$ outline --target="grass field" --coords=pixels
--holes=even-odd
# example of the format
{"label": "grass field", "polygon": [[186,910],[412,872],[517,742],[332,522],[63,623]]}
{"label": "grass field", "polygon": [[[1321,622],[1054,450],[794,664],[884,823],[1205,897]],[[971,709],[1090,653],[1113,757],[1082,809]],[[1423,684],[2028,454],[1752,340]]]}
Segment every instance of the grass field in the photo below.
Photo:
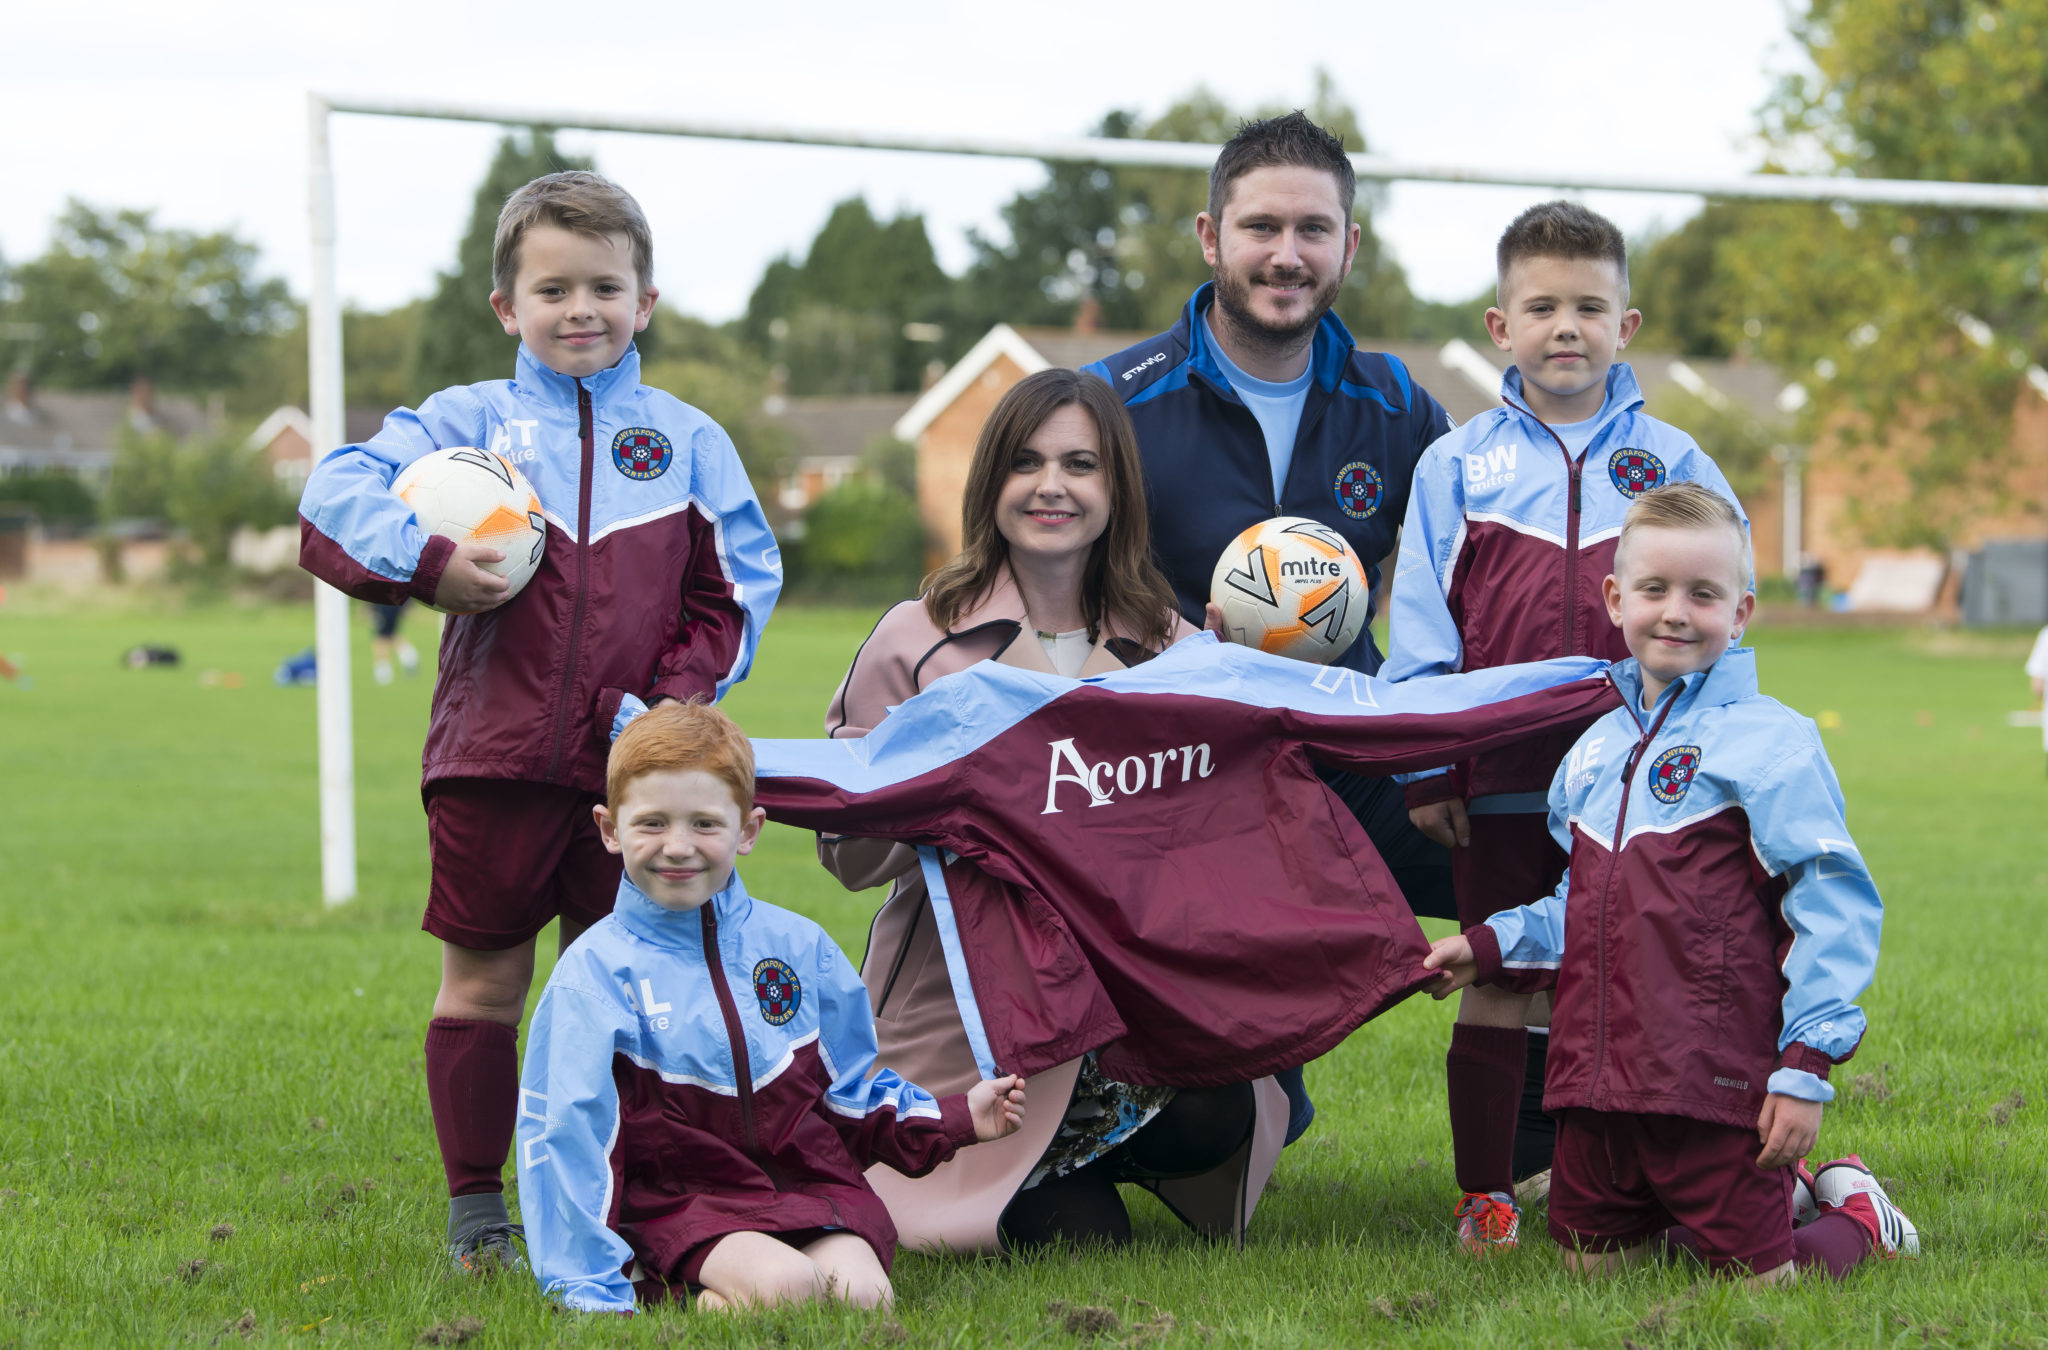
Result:
{"label": "grass field", "polygon": [[[1866,1003],[1873,1027],[1823,1128],[1822,1150],[1862,1151],[1922,1229],[1923,1260],[1863,1268],[1847,1283],[1754,1294],[1681,1268],[1650,1269],[1597,1288],[1570,1280],[1537,1222],[1519,1252],[1478,1267],[1450,1251],[1451,1178],[1441,1076],[1449,1007],[1412,999],[1308,1071],[1319,1123],[1284,1159],[1242,1254],[1197,1243],[1148,1198],[1132,1195],[1142,1243],[1120,1256],[1064,1255],[1028,1264],[900,1257],[894,1320],[817,1309],[722,1321],[669,1307],[632,1321],[556,1313],[523,1275],[477,1284],[445,1273],[444,1194],[421,1074],[420,1045],[437,973],[435,944],[416,928],[427,872],[417,775],[428,682],[373,686],[360,627],[355,678],[362,897],[333,911],[319,903],[312,691],[272,687],[274,663],[311,641],[309,608],[12,605],[0,612],[0,650],[21,661],[34,686],[0,683],[0,1345],[236,1345],[245,1340],[524,1345],[1073,1345],[1090,1332],[1101,1345],[2048,1345],[2048,792],[2038,731],[2008,728],[2003,713],[2024,703],[2023,638],[1862,630],[1759,632],[1765,688],[1824,721],[1855,829],[1889,904],[1884,961]],[[753,678],[727,705],[756,735],[811,735],[870,615],[795,609],[777,615]],[[857,955],[874,897],[847,895],[814,864],[807,837],[776,828],[745,871],[754,892],[814,915]],[[181,667],[127,671],[115,657],[144,640],[179,647]],[[1108,1310],[1076,1332],[1058,1302]]]}

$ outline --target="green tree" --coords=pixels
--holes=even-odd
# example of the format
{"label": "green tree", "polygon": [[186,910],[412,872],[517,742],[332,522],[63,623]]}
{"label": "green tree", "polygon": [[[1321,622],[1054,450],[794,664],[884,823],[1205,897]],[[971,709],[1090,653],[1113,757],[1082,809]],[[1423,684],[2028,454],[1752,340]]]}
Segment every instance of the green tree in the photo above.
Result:
{"label": "green tree", "polygon": [[658,307],[649,331],[657,332],[660,356],[643,364],[642,383],[665,391],[711,415],[731,437],[758,497],[769,502],[794,453],[787,433],[763,411],[770,385],[766,363],[731,327],[720,327]]}
{"label": "green tree", "polygon": [[[971,232],[974,260],[963,280],[961,307],[979,333],[996,321],[1063,326],[1071,322],[1083,298],[1093,298],[1105,327],[1136,330],[1165,328],[1175,320],[1191,291],[1212,276],[1195,233],[1195,218],[1207,205],[1207,174],[1200,171],[1048,163],[1046,184],[1019,194],[1001,210],[1009,238],[999,241]],[[1363,235],[1353,269],[1335,305],[1338,316],[1363,337],[1400,336],[1411,326],[1414,303],[1404,272],[1379,240],[1370,219],[1383,194],[1372,184],[1361,184],[1353,210]],[[1131,111],[1112,111],[1094,128],[1097,136],[1214,144],[1229,140],[1246,117],[1200,86],[1149,123]],[[1367,147],[1359,118],[1320,72],[1307,115],[1343,138],[1348,149],[1361,151]],[[1288,110],[1270,106],[1249,115],[1263,118]]]}
{"label": "green tree", "polygon": [[[491,309],[493,246],[498,215],[509,196],[522,185],[544,174],[570,169],[591,170],[591,160],[558,152],[551,129],[534,126],[523,135],[505,134],[475,195],[470,223],[458,247],[456,269],[438,275],[436,288],[421,314],[415,387],[430,391],[450,386],[506,377],[513,367],[514,339],[508,338]],[[642,356],[651,354],[643,342]]]}
{"label": "green tree", "polygon": [[877,220],[863,198],[857,197],[836,204],[800,263],[786,256],[772,261],[752,295],[740,328],[753,349],[784,368],[789,392],[799,394],[879,392],[917,388],[924,364],[935,354],[923,327],[906,329],[909,324],[945,329],[952,282],[938,265],[921,215],[902,213],[887,221]]}
{"label": "green tree", "polygon": [[282,491],[265,457],[237,436],[225,434],[203,435],[182,441],[163,432],[144,433],[123,429],[103,506],[110,518],[143,517],[165,520],[184,531],[199,564],[212,570],[226,566],[232,535],[243,525],[261,528],[291,523],[296,517],[296,501]]}
{"label": "green tree", "polygon": [[[2043,358],[2048,257],[2039,216],[1936,209],[1783,204],[1728,208],[1740,218],[1713,246],[1712,285],[1720,339],[1733,352],[1767,358],[1804,384],[1811,397],[1801,416],[1804,439],[1823,435],[1849,460],[1903,473],[1902,491],[1863,493],[1853,505],[1854,519],[1873,543],[1941,545],[1985,508],[2007,507],[2012,413],[2025,366]],[[1815,0],[1793,26],[1812,68],[1783,82],[1763,113],[1773,167],[1874,177],[2036,183],[2048,178],[2048,69],[2037,57],[2048,30],[2048,1]]]}
{"label": "green tree", "polygon": [[880,601],[915,592],[922,572],[925,538],[916,499],[895,487],[860,476],[848,479],[820,496],[804,515],[802,539],[793,550],[792,582],[795,588],[815,598],[851,601]]}
{"label": "green tree", "polygon": [[[437,387],[424,384],[416,373],[425,300],[415,300],[386,311],[344,309],[343,320],[344,394],[348,405],[384,408],[414,407]],[[242,381],[229,400],[232,412],[257,419],[280,405],[308,406],[308,370],[305,316],[301,306],[295,324],[262,344],[245,363]]]}
{"label": "green tree", "polygon": [[144,377],[165,386],[188,389],[220,388],[238,383],[245,359],[291,320],[291,296],[282,280],[257,276],[258,249],[226,231],[206,234],[158,226],[149,210],[99,210],[73,199],[59,215],[50,248],[40,257],[9,270],[6,326],[0,329],[0,360],[25,366],[41,381],[56,386],[110,387]]}

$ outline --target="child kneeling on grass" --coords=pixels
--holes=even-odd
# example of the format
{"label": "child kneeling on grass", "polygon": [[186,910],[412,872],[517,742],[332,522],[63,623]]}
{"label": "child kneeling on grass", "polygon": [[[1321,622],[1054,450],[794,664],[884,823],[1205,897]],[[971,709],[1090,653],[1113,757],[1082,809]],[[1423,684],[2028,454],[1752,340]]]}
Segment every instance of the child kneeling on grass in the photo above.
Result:
{"label": "child kneeling on grass", "polygon": [[522,1076],[515,1159],[529,1255],[544,1293],[575,1309],[628,1312],[679,1284],[699,1293],[699,1306],[718,1309],[829,1297],[869,1307],[888,1303],[896,1228],[862,1171],[876,1160],[918,1176],[951,1157],[959,1146],[1013,1134],[1024,1117],[1024,1083],[1012,1075],[939,1100],[874,1064],[876,1044],[868,997],[854,966],[815,922],[749,897],[733,865],[753,848],[765,816],[753,803],[754,763],[749,740],[722,712],[701,704],[668,703],[631,720],[610,751],[606,802],[593,811],[606,848],[623,856],[624,874],[611,915],[590,926],[555,966],[532,1020]]}
{"label": "child kneeling on grass", "polygon": [[1744,529],[1729,500],[1701,484],[1681,482],[1644,492],[1628,510],[1604,597],[1633,657],[1611,669],[1626,705],[1593,725],[1574,746],[1549,787],[1551,831],[1571,857],[1557,892],[1435,943],[1425,965],[1443,972],[1436,996],[1518,969],[1558,969],[1544,1108],[1562,1114],[1549,1199],[1549,1226],[1573,1270],[1600,1274],[1641,1258],[1655,1236],[1766,1283],[1795,1279],[1802,1266],[1840,1276],[1870,1253],[1917,1255],[1918,1233],[1855,1154],[1808,1173],[1804,1159],[1818,1135],[1830,1067],[1852,1055],[1867,1026],[1856,999],[1874,974],[1883,906],[1844,821],[1841,790],[1812,722],[1758,692],[1754,651],[1730,648],[1754,612]]}

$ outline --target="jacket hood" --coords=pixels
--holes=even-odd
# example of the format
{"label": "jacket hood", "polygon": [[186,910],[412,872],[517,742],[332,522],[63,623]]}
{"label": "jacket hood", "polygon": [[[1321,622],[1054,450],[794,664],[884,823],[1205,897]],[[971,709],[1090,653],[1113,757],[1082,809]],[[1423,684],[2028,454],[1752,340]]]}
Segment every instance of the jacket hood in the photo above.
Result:
{"label": "jacket hood", "polygon": [[[1695,709],[1725,705],[1759,694],[1755,649],[1746,647],[1729,648],[1711,667],[1681,677],[1670,685],[1659,699],[1687,699]],[[1610,667],[1610,677],[1632,710],[1641,713],[1644,685],[1639,662],[1632,657]]]}
{"label": "jacket hood", "polygon": [[579,379],[556,372],[539,360],[522,340],[518,349],[514,385],[536,391],[544,397],[565,401],[573,407],[579,387],[588,392],[594,402],[602,402],[620,393],[633,391],[639,386],[640,358],[636,345],[630,344],[620,359],[609,368]]}
{"label": "jacket hood", "polygon": [[[1638,411],[1644,406],[1644,395],[1629,363],[1617,361],[1611,366],[1606,378],[1605,401],[1595,420],[1595,440],[1607,423],[1624,414]],[[1501,400],[1512,414],[1540,421],[1527,407],[1522,375],[1518,367],[1511,365],[1502,375]]]}
{"label": "jacket hood", "polygon": [[[697,950],[702,946],[702,918],[697,910],[670,910],[656,903],[627,877],[622,877],[612,912],[626,930],[642,940],[668,949]],[[744,921],[753,903],[736,869],[726,887],[706,901],[720,926],[728,929]]]}
{"label": "jacket hood", "polygon": [[[1241,402],[1221,366],[1204,316],[1215,300],[1215,284],[1212,280],[1199,286],[1186,304],[1179,324],[1186,335],[1191,367],[1208,381],[1219,395],[1233,402]],[[1333,310],[1324,312],[1312,340],[1311,363],[1315,384],[1326,393],[1336,390],[1356,345],[1352,336]]]}

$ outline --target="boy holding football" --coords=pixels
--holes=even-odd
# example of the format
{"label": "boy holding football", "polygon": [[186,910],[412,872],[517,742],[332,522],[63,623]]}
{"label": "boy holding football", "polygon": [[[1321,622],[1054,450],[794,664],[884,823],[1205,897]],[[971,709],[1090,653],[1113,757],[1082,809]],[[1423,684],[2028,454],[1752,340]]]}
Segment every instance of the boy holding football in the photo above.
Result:
{"label": "boy holding football", "polygon": [[1872,1253],[1917,1255],[1917,1232],[1855,1155],[1807,1173],[1803,1160],[1818,1136],[1831,1066],[1853,1055],[1867,1024],[1854,1000],[1871,982],[1883,906],[1844,820],[1841,790],[1813,723],[1758,692],[1754,651],[1734,648],[1753,612],[1746,530],[1726,496],[1696,482],[1646,490],[1628,510],[1602,598],[1631,655],[1609,673],[1625,704],[1587,729],[1555,772],[1548,793],[1548,826],[1571,863],[1554,893],[1436,942],[1424,965],[1442,973],[1436,996],[1523,970],[1557,973],[1545,1107],[1562,1115],[1549,1190],[1549,1228],[1575,1271],[1603,1274],[1642,1257],[1658,1234],[1724,1268],[1773,1284],[1816,1266],[1838,1277]]}
{"label": "boy holding football", "polygon": [[754,803],[754,759],[748,739],[721,711],[699,703],[665,704],[630,721],[610,753],[605,801],[593,810],[605,846],[625,862],[615,904],[557,963],[534,1014],[521,1083],[517,1167],[530,1254],[542,1292],[577,1310],[633,1312],[638,1294],[658,1301],[674,1286],[696,1290],[700,1309],[729,1309],[831,1297],[869,1308],[888,1303],[896,1227],[862,1172],[876,1161],[921,1176],[966,1145],[1015,1133],[1026,1109],[1023,1080],[1007,1075],[938,1101],[886,1068],[877,1071],[875,1026],[857,968],[814,921],[749,896],[734,863],[753,849],[765,815]]}
{"label": "boy holding football", "polygon": [[[375,438],[328,453],[308,480],[301,505],[302,567],[356,598],[390,605],[410,596],[449,612],[423,761],[432,873],[423,927],[442,941],[442,976],[424,1049],[428,1093],[451,1197],[448,1242],[458,1266],[476,1272],[517,1261],[501,1178],[518,1105],[517,1040],[540,930],[559,917],[561,947],[609,911],[621,869],[593,825],[613,721],[622,698],[718,697],[745,676],[782,582],[776,546],[728,436],[703,413],[641,383],[633,335],[647,326],[656,300],[648,223],[632,196],[594,173],[563,172],[536,179],[511,195],[497,221],[491,304],[506,333],[520,339],[513,379],[451,388],[389,416]],[[442,447],[484,447],[522,468],[538,493],[548,525],[544,554],[526,589],[508,602],[508,583],[482,566],[504,559],[496,549],[424,534],[391,482],[411,462]]]}
{"label": "boy holding football", "polygon": [[[1418,464],[1400,539],[1385,678],[1393,681],[1571,655],[1623,659],[1628,653],[1604,612],[1601,588],[1629,502],[1659,483],[1696,479],[1734,501],[1723,475],[1688,435],[1643,413],[1643,396],[1628,365],[1616,359],[1642,321],[1629,306],[1625,242],[1609,220],[1561,200],[1525,210],[1504,232],[1497,249],[1498,303],[1485,317],[1493,341],[1515,357],[1502,382],[1501,405],[1434,442]],[[1548,1169],[1552,1125],[1539,1109],[1547,1035],[1531,996],[1549,984],[1548,973],[1517,971],[1496,985],[1469,989],[1462,999],[1446,1060],[1455,1176],[1463,1193],[1455,1214],[1459,1242],[1475,1255],[1515,1245],[1520,1218],[1513,1185]],[[1551,891],[1566,863],[1546,828],[1545,790],[1571,735],[1532,739],[1407,784],[1408,807],[1416,827],[1451,848],[1453,889],[1462,925]]]}

